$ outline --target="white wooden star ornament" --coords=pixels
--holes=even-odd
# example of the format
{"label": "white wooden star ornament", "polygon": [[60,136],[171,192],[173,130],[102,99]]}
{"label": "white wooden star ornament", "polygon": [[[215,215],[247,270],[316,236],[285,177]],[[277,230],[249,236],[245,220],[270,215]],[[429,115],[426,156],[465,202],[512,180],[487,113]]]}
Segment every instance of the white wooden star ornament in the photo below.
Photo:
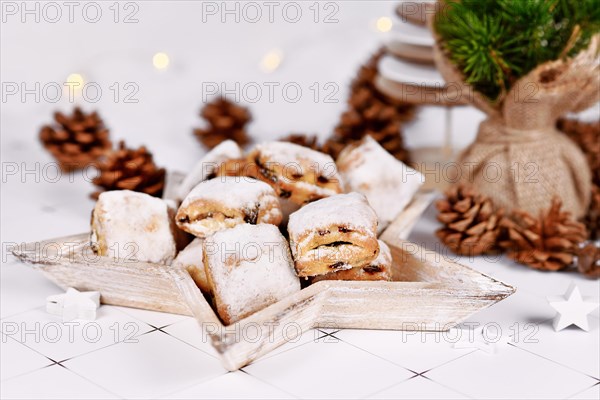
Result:
{"label": "white wooden star ornament", "polygon": [[588,315],[597,308],[599,307],[599,303],[595,302],[585,301],[582,297],[579,288],[572,282],[564,296],[551,296],[547,298],[551,307],[558,311],[554,319],[553,324],[555,331],[559,331],[571,325],[575,325],[588,332],[589,328]]}
{"label": "white wooden star ornament", "polygon": [[95,320],[100,303],[100,293],[96,291],[81,292],[73,288],[69,288],[64,294],[54,295],[47,297],[46,310],[48,313],[62,317],[62,321],[65,322],[76,319],[91,320]]}

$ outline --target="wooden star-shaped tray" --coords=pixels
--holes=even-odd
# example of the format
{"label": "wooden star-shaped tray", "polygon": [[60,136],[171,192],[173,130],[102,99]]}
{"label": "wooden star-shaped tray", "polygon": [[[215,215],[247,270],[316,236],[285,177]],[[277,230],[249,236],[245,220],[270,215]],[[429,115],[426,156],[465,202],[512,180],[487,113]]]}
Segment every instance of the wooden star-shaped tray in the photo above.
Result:
{"label": "wooden star-shaped tray", "polygon": [[64,289],[72,287],[82,291],[100,291],[102,303],[194,316],[202,328],[203,340],[210,341],[227,369],[236,370],[312,328],[347,328],[440,331],[448,330],[474,313],[507,297],[514,292],[514,288],[403,239],[431,200],[431,194],[417,196],[398,218],[381,236],[391,249],[393,258],[393,282],[320,281],[230,326],[224,326],[186,270],[164,265],[99,257],[92,252],[89,242],[89,233],[51,240],[24,244],[14,249],[13,253],[22,261],[36,266],[51,280]]}

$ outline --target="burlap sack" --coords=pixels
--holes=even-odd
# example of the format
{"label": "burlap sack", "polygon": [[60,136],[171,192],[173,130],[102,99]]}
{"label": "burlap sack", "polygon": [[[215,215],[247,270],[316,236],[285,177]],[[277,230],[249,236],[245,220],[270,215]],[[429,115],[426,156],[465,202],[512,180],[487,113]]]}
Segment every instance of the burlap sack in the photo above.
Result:
{"label": "burlap sack", "polygon": [[539,211],[548,207],[553,196],[560,196],[566,210],[570,211],[577,217],[583,216],[590,200],[591,184],[591,174],[583,153],[573,142],[555,129],[557,119],[568,112],[578,112],[595,104],[600,98],[600,77],[598,53],[598,37],[594,38],[588,49],[573,59],[553,61],[541,65],[515,83],[507,93],[503,93],[497,102],[492,103],[465,83],[464,77],[444,53],[437,37],[434,52],[436,64],[447,83],[454,83],[462,86],[469,102],[486,113],[488,117],[480,126],[476,140],[459,157],[458,162],[462,169],[461,180],[473,184],[482,193],[491,197],[496,205],[506,209],[521,208],[537,216]]}

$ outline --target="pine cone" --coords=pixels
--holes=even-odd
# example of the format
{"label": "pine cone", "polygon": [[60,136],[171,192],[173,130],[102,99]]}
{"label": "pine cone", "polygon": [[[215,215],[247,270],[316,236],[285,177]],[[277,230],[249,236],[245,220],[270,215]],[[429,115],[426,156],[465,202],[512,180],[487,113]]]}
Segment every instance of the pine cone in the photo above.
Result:
{"label": "pine cone", "polygon": [[387,98],[375,88],[374,81],[377,74],[377,64],[384,53],[381,49],[360,69],[357,76],[352,83],[348,103],[348,109],[342,114],[341,118],[332,135],[323,146],[324,151],[336,158],[345,146],[361,139],[366,135],[370,135],[376,140],[389,152],[401,161],[408,162],[409,156],[408,152],[405,148],[400,128],[402,122],[412,119],[414,112],[414,106]]}
{"label": "pine cone", "polygon": [[57,160],[62,170],[70,171],[82,168],[96,161],[112,147],[109,137],[109,131],[105,127],[103,122],[96,112],[86,114],[77,106],[71,115],[67,116],[60,112],[54,113],[55,124],[42,126],[39,136],[42,143],[45,147]]}
{"label": "pine cone", "polygon": [[569,137],[578,144],[585,155],[592,172],[594,185],[600,186],[600,120],[590,123],[567,119],[562,118],[558,121],[557,125],[558,129],[562,131]]}
{"label": "pine cone", "polygon": [[587,277],[596,279],[600,278],[600,240],[595,242],[588,242],[581,245],[577,252],[577,265],[578,271]]}
{"label": "pine cone", "polygon": [[535,218],[526,212],[521,210],[514,211],[510,219],[505,217],[500,224],[507,230],[507,239],[499,244],[508,251],[507,256],[518,262],[540,270],[558,271],[565,268],[572,264],[579,244],[586,239],[586,230],[584,225],[574,220],[569,212],[561,211],[562,201],[557,197],[553,197],[550,208],[545,212],[541,212],[539,218]]}
{"label": "pine cone", "polygon": [[588,233],[588,238],[591,240],[600,240],[600,186],[593,184],[592,191],[591,202],[586,215],[583,221],[587,227]]}
{"label": "pine cone", "polygon": [[242,107],[224,98],[221,97],[205,105],[201,111],[201,115],[207,122],[209,126],[205,129],[198,128],[193,131],[202,144],[210,150],[225,140],[230,139],[242,146],[246,145],[249,141],[245,127],[251,120],[251,116],[247,108]]}
{"label": "pine cone", "polygon": [[600,239],[600,120],[592,123],[588,123],[575,120],[562,118],[557,121],[557,128],[562,131],[577,144],[585,155],[592,172],[592,179],[593,185],[590,205],[586,215],[583,220],[588,230],[589,239],[593,240]]}
{"label": "pine cone", "polygon": [[318,143],[318,139],[316,135],[296,134],[291,134],[278,140],[282,141],[289,142],[303,146],[314,150],[321,151],[321,149]]}
{"label": "pine cone", "polygon": [[326,140],[322,147],[321,151],[330,155],[335,159],[337,159],[339,155],[345,147],[353,143],[357,142],[357,140],[348,140],[342,137],[333,135]]}
{"label": "pine cone", "polygon": [[492,202],[489,198],[479,194],[471,187],[461,185],[450,187],[446,193],[446,198],[436,202],[436,207],[439,212],[437,219],[446,226],[436,232],[437,237],[454,252],[461,255],[477,255],[497,251],[497,241],[500,235],[500,221],[503,215],[503,210],[494,210]]}
{"label": "pine cone", "polygon": [[98,166],[99,174],[92,182],[103,190],[92,193],[92,198],[97,198],[102,191],[119,190],[130,190],[144,193],[161,198],[164,187],[166,172],[164,168],[158,168],[154,163],[152,154],[143,146],[135,150],[126,148],[124,142],[120,141],[118,149],[111,152],[107,156]]}

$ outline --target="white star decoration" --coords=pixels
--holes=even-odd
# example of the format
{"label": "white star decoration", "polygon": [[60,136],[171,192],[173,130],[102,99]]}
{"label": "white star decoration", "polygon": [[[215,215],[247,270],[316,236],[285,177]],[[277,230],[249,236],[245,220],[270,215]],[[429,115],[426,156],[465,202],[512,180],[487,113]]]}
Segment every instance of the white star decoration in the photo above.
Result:
{"label": "white star decoration", "polygon": [[578,287],[572,283],[564,296],[554,296],[548,297],[549,304],[557,311],[553,324],[555,331],[559,331],[571,325],[575,325],[586,331],[589,331],[588,315],[600,305],[595,302],[584,301]]}
{"label": "white star decoration", "polygon": [[96,311],[99,306],[100,293],[96,291],[80,292],[73,288],[69,288],[66,293],[47,297],[46,310],[48,313],[62,317],[63,322],[71,321],[75,319],[96,320]]}

